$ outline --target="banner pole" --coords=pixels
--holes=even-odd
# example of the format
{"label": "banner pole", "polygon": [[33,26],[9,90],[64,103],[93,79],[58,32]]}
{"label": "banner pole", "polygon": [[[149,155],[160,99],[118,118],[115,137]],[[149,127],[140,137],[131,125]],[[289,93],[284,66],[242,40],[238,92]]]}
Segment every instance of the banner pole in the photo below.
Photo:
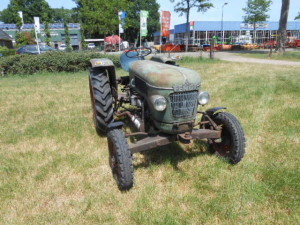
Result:
{"label": "banner pole", "polygon": [[162,42],[162,12],[161,10],[160,23],[160,29],[161,27],[160,32],[160,52],[161,54]]}
{"label": "banner pole", "polygon": [[118,38],[119,42],[119,53],[120,51],[120,44],[121,40],[120,35],[120,25],[119,27],[119,40]]}
{"label": "banner pole", "polygon": [[142,20],[141,22],[142,15],[142,11],[140,11],[140,50],[141,52],[142,45],[141,40],[142,42],[142,28],[141,24]]}
{"label": "banner pole", "polygon": [[39,54],[40,54],[40,50],[38,38],[38,31],[40,30],[40,26],[39,17],[34,17],[34,26],[36,39],[37,45],[37,49]]}
{"label": "banner pole", "polygon": [[37,45],[38,52],[40,55],[40,51],[38,39],[36,27],[35,29],[35,33]]}
{"label": "banner pole", "polygon": [[118,16],[119,22],[118,26],[119,30],[118,28],[118,33],[119,39],[118,38],[119,41],[119,45],[118,50],[120,53],[120,23],[122,23],[121,20],[121,14],[122,16],[121,11],[118,11]]}

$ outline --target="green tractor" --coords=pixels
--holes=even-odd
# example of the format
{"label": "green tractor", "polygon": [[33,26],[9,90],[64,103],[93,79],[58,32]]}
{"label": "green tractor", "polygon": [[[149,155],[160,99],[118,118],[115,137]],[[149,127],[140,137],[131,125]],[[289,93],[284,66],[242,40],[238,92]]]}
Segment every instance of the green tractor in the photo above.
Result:
{"label": "green tractor", "polygon": [[[207,139],[209,151],[210,151],[227,160],[232,164],[236,164],[243,158],[245,151],[245,136],[238,119],[228,112],[223,112],[226,107],[215,107],[204,111],[198,110],[209,102],[209,93],[201,90],[201,84],[200,75],[195,71],[177,66],[174,60],[164,57],[154,56],[149,60],[145,60],[145,56],[151,54],[151,48],[135,48],[123,53],[120,57],[122,68],[129,72],[128,76],[117,78],[114,64],[108,59],[91,59],[92,68],[89,77],[90,93],[93,112],[93,118],[96,131],[99,135],[107,137],[109,153],[109,162],[113,176],[117,183],[119,189],[123,191],[132,188],[134,179],[132,157],[133,153],[144,151],[176,141],[187,144],[194,140]],[[196,121],[197,114],[202,114],[201,119]],[[135,140],[128,145],[128,138]],[[128,121],[131,123],[125,125],[124,121]]]}

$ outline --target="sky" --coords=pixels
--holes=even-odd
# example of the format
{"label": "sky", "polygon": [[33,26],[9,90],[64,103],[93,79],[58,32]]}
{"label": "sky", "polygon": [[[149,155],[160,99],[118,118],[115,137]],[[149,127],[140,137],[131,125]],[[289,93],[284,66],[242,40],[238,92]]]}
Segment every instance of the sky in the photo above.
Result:
{"label": "sky", "polygon": [[[204,13],[199,13],[194,9],[191,13],[190,17],[190,21],[220,21],[222,13],[222,7],[225,2],[229,4],[224,6],[224,12],[223,21],[242,21],[244,14],[243,9],[246,5],[247,0],[211,0],[214,6],[215,7],[210,9]],[[171,12],[171,28],[173,28],[175,24],[185,23],[186,19],[185,16],[181,16],[173,11],[174,3],[171,3],[170,0],[156,0],[160,5],[160,10],[169,11]],[[281,8],[281,0],[273,0],[273,3],[269,12],[270,17],[267,21],[279,21]],[[59,8],[63,6],[65,8],[71,8],[75,7],[75,3],[71,0],[47,0],[51,8]],[[290,5],[289,16],[288,21],[293,21],[300,11],[300,0],[290,0]],[[0,10],[5,9],[10,1],[8,0],[0,0]]]}

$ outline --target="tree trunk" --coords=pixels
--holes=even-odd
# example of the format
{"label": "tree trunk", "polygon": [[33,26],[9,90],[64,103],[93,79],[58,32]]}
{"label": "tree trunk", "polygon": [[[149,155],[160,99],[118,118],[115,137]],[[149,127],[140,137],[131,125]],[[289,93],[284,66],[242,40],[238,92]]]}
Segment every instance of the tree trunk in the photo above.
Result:
{"label": "tree trunk", "polygon": [[210,59],[214,59],[214,50],[215,42],[214,38],[212,38],[210,44]]}
{"label": "tree trunk", "polygon": [[185,37],[186,35],[185,39],[185,43],[186,41],[185,46],[185,52],[189,51],[188,50],[189,34],[189,21],[190,5],[188,0],[187,3],[187,12],[186,17],[187,15],[186,20],[187,18],[186,23],[186,30]]}
{"label": "tree trunk", "polygon": [[280,19],[279,24],[278,37],[276,51],[278,50],[281,54],[285,49],[284,48],[286,41],[286,33],[288,14],[290,2],[290,0],[282,0],[282,5]]}

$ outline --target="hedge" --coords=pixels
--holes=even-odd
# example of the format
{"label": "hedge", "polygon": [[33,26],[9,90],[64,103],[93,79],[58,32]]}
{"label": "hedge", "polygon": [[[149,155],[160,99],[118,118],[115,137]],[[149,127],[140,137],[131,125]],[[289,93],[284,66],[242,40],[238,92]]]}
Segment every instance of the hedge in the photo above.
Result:
{"label": "hedge", "polygon": [[108,58],[112,60],[116,67],[120,67],[119,56],[115,55],[110,55],[92,52],[87,53],[77,52],[71,52],[71,53],[55,51],[56,52],[49,52],[38,55],[18,55],[3,57],[0,58],[0,72],[2,75],[13,74],[32,74],[40,72],[75,72],[85,70],[89,68],[90,64],[89,60],[93,58]]}
{"label": "hedge", "polygon": [[10,49],[6,47],[0,46],[0,56],[2,57],[11,55],[15,55],[15,50],[14,49]]}

